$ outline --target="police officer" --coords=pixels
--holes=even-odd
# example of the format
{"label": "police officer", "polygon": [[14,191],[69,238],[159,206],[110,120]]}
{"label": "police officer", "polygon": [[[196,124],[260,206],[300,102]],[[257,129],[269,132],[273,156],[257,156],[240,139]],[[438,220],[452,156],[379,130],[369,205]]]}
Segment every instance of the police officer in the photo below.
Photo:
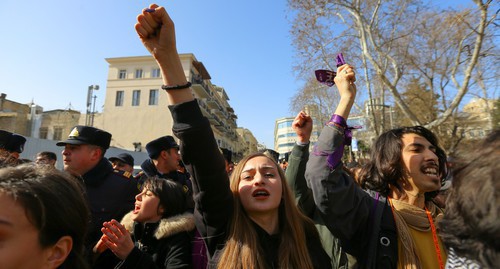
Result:
{"label": "police officer", "polygon": [[[87,250],[91,250],[102,235],[101,229],[104,222],[112,219],[121,220],[123,216],[134,208],[135,197],[138,193],[137,185],[134,179],[125,177],[123,174],[114,172],[111,164],[104,156],[106,151],[109,147],[112,135],[105,131],[92,127],[78,125],[74,127],[66,140],[58,142],[56,146],[65,146],[62,152],[63,158],[64,170],[79,178],[83,182],[91,212],[91,218],[92,220],[86,244]],[[107,268],[109,264],[101,267],[97,264],[93,264],[92,268]]]}
{"label": "police officer", "polygon": [[0,166],[11,166],[19,164],[19,156],[23,151],[26,140],[23,136],[4,130],[0,130]]}
{"label": "police officer", "polygon": [[112,163],[113,169],[121,171],[123,171],[124,175],[129,177],[133,175],[134,169],[134,157],[127,153],[121,153],[117,155],[117,156],[109,158],[109,161]]}
{"label": "police officer", "polygon": [[[139,182],[143,182],[146,177],[157,176],[161,178],[168,178],[182,185],[183,185],[185,191],[192,195],[192,184],[190,179],[184,174],[177,172],[178,165],[181,160],[179,153],[179,146],[172,136],[167,135],[156,139],[148,143],[146,147],[147,152],[150,159],[145,160],[141,165],[142,170],[136,177]],[[192,204],[194,207],[194,202]]]}

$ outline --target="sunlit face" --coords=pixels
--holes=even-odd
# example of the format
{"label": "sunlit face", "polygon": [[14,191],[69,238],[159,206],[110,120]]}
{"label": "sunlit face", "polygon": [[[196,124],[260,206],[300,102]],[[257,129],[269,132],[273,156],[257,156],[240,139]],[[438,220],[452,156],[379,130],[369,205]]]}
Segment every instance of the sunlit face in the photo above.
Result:
{"label": "sunlit face", "polygon": [[249,216],[256,214],[276,213],[280,204],[282,196],[282,179],[281,179],[276,166],[269,158],[263,156],[259,156],[251,159],[246,162],[240,176],[240,181],[238,187],[239,196],[242,204]]}
{"label": "sunlit face", "polygon": [[46,262],[49,256],[49,249],[43,249],[39,242],[39,231],[34,225],[30,223],[26,215],[24,208],[9,195],[0,192],[0,268],[5,269],[22,269],[45,268],[50,268]]}
{"label": "sunlit face", "polygon": [[439,162],[436,153],[436,147],[423,137],[416,134],[409,133],[402,136],[403,147],[402,156],[403,161],[407,174],[407,178],[409,186],[403,186],[404,189],[415,194],[420,193],[424,193],[439,190],[441,186],[441,182],[439,174]]}
{"label": "sunlit face", "polygon": [[162,209],[158,207],[159,205],[160,199],[149,190],[148,191],[147,186],[145,186],[142,191],[142,192],[136,195],[136,199],[135,206],[132,219],[137,222],[144,223],[151,223],[159,221],[161,218],[161,211]]}
{"label": "sunlit face", "polygon": [[97,151],[96,147],[84,144],[85,145],[78,145],[66,144],[64,149],[62,152],[63,158],[64,170],[72,174],[73,175],[80,176],[84,174],[90,170],[94,165],[99,156],[96,152]]}

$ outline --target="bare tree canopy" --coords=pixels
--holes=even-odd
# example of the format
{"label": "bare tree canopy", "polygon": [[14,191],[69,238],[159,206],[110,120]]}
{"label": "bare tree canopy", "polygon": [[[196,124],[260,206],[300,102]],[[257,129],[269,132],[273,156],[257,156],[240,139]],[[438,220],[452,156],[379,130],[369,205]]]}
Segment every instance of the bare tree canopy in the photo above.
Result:
{"label": "bare tree canopy", "polygon": [[[326,69],[335,70],[335,55],[340,52],[344,53],[348,62],[357,67],[358,88],[366,93],[362,98],[370,103],[376,98],[382,98],[382,103],[394,106],[404,115],[407,123],[414,125],[424,125],[429,128],[435,128],[454,115],[467,94],[484,98],[497,98],[499,53],[496,42],[498,38],[494,34],[497,29],[497,14],[500,7],[498,1],[484,0],[473,0],[474,5],[460,10],[443,9],[422,1],[412,0],[287,0],[291,17],[293,42],[297,56],[294,68],[298,76],[307,82],[291,103],[292,110],[297,110],[307,102],[322,102],[332,108],[331,102],[336,102],[335,95],[323,96],[325,89],[310,81],[315,69]],[[420,115],[427,110],[415,109],[417,105],[412,104],[411,92],[415,93],[416,84],[432,97],[431,115]],[[318,93],[315,97],[311,96],[311,92]],[[372,118],[374,123],[374,115],[366,115]]]}

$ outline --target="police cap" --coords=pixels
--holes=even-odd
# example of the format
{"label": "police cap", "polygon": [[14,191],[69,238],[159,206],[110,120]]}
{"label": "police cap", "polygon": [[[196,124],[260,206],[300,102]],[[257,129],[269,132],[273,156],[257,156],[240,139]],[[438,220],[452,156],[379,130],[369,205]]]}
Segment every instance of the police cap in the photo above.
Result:
{"label": "police cap", "polygon": [[133,167],[134,165],[134,159],[130,154],[126,153],[121,153],[117,155],[117,156],[109,158],[109,159],[112,163],[114,160],[118,160]]}
{"label": "police cap", "polygon": [[156,159],[159,155],[161,151],[170,149],[171,148],[179,148],[179,146],[176,142],[172,136],[167,135],[156,139],[150,142],[146,145],[146,149],[150,158],[152,159]]}
{"label": "police cap", "polygon": [[63,141],[60,141],[55,145],[60,146],[65,146],[66,144],[77,145],[87,144],[94,145],[107,149],[109,148],[110,143],[112,135],[105,131],[93,127],[77,125],[72,130],[69,135],[67,140]]}

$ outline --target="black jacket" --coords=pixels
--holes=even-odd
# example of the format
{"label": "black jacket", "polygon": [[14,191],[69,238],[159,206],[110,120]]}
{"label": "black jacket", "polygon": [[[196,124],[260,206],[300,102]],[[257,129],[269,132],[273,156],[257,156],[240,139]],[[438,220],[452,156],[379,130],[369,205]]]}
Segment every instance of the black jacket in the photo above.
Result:
{"label": "black jacket", "polygon": [[184,214],[162,219],[156,223],[148,223],[143,225],[132,220],[132,214],[128,213],[121,222],[131,234],[132,238],[135,243],[135,247],[125,260],[120,263],[116,268],[132,268],[136,269],[143,268],[166,268],[171,269],[192,268],[192,262],[191,251],[192,249],[191,242],[195,228],[193,215],[189,212]]}
{"label": "black jacket", "polygon": [[[207,118],[203,117],[196,100],[168,107],[171,111],[174,121],[173,132],[180,140],[181,155],[186,166],[192,176],[195,206],[195,221],[197,229],[205,240],[210,257],[209,268],[215,268],[221,251],[227,239],[227,229],[233,214],[233,195],[229,187],[229,180],[225,168],[225,164],[222,154],[217,154],[220,152]],[[308,249],[315,268],[331,268],[330,259],[323,249],[319,240],[307,240]],[[276,241],[275,235],[269,235],[261,229],[256,229],[262,249],[268,249],[266,259],[270,267],[278,259],[277,255],[271,253],[277,253],[277,245],[267,244]]]}
{"label": "black jacket", "polygon": [[89,262],[94,269],[115,267],[113,266],[119,261],[110,250],[106,251],[100,255],[96,259],[91,252],[94,246],[102,235],[101,229],[104,221],[119,220],[126,214],[134,208],[135,197],[139,192],[135,178],[125,176],[123,172],[113,170],[112,166],[106,158],[103,158],[97,165],[80,178],[84,184],[85,188],[86,196],[91,212],[91,222],[85,244]]}
{"label": "black jacket", "polygon": [[115,172],[107,159],[103,158],[95,167],[82,176],[91,213],[91,224],[88,236],[88,243],[91,249],[100,238],[102,234],[101,230],[103,222],[108,221],[112,219],[121,220],[123,216],[134,208],[135,197],[139,192],[136,182],[133,178],[124,177],[123,173]]}

